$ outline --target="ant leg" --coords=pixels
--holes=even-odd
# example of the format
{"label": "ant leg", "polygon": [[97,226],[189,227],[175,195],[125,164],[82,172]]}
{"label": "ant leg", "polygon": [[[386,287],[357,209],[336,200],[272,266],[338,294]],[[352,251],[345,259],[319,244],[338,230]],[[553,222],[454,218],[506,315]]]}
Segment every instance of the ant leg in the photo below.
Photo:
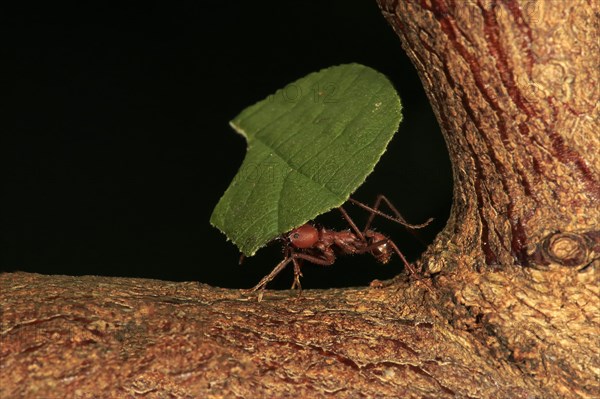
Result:
{"label": "ant leg", "polygon": [[[373,207],[374,210],[379,210],[379,206],[381,202],[382,198],[386,198],[383,195],[379,194],[376,199],[375,203]],[[370,213],[369,218],[365,226],[365,231],[368,230],[375,216],[375,213]],[[396,207],[391,207],[392,211],[396,210],[395,214],[397,218],[404,220],[404,219],[395,208]]]}
{"label": "ant leg", "polygon": [[411,229],[423,228],[430,224],[433,220],[433,218],[430,218],[426,221],[424,223],[412,225],[406,222],[401,214],[387,197],[381,194],[377,195],[376,203],[374,209],[378,210],[380,202],[384,201],[388,207],[396,216],[399,220],[403,220],[406,224],[405,225]]}
{"label": "ant leg", "polygon": [[295,257],[292,258],[292,259],[294,266],[294,281],[292,285],[291,289],[298,289],[301,291],[302,289],[300,281],[300,277],[304,277],[301,271],[301,265],[299,260]]}
{"label": "ant leg", "polygon": [[292,259],[294,266],[294,281],[291,288],[292,289],[298,288],[301,292],[302,289],[300,281],[300,277],[304,277],[301,271],[302,260],[306,260],[314,264],[325,266],[332,265],[335,261],[335,257],[331,254],[324,254],[322,258],[316,257],[311,255],[299,253],[292,254]]}
{"label": "ant leg", "polygon": [[347,222],[350,226],[352,230],[354,230],[355,234],[363,241],[365,241],[364,232],[361,232],[358,228],[355,223],[348,214],[342,206],[341,206],[337,209],[339,209],[342,214],[342,215]]}
{"label": "ant leg", "polygon": [[264,290],[267,284],[271,281],[291,262],[295,259],[292,254],[292,256],[287,256],[267,275],[260,280],[259,283],[252,288],[248,290],[244,290],[244,294],[245,293],[249,294],[260,290]]}
{"label": "ant leg", "polygon": [[410,271],[411,275],[415,277],[417,281],[424,281],[424,284],[428,291],[433,292],[430,281],[421,278],[421,279],[417,278],[418,275],[412,264],[409,263],[403,255],[402,253],[393,241],[389,239],[385,239],[387,240],[382,240],[377,243],[373,244],[374,245],[378,244],[379,245],[386,243],[390,245],[399,257],[400,257],[407,268]]}
{"label": "ant leg", "polygon": [[302,253],[295,253],[294,252],[293,257],[297,259],[303,259],[308,261],[314,264],[324,266],[328,266],[332,265],[335,261],[335,256],[332,254],[323,254],[324,258],[320,258],[315,256]]}
{"label": "ant leg", "polygon": [[[303,259],[315,264],[324,266],[328,266],[333,264],[336,258],[332,255],[329,256],[325,255],[325,258],[319,258],[314,256],[301,253],[296,253],[286,250],[286,256],[269,274],[261,279],[257,285],[248,290],[243,290],[244,293],[249,294],[258,291],[263,291],[268,283],[274,279],[290,262],[294,262],[294,285],[291,287],[297,286],[301,289],[299,279],[302,276],[299,259]],[[262,296],[262,292],[259,296],[259,301]]]}
{"label": "ant leg", "polygon": [[384,240],[377,241],[363,248],[356,253],[367,253],[377,248],[383,244],[389,244],[397,255],[400,257],[405,266],[409,271],[412,275],[417,275],[417,273],[413,266],[410,264],[402,253],[392,240],[388,239],[382,239]]}
{"label": "ant leg", "polygon": [[[433,218],[428,219],[427,221],[421,224],[412,224],[408,223],[386,197],[382,195],[378,195],[376,202],[373,208],[358,201],[351,198],[350,197],[348,201],[370,212],[371,214],[369,218],[365,227],[364,231],[368,230],[376,214],[380,216],[403,225],[411,229],[423,228],[429,224],[433,219]],[[378,210],[379,207],[382,200],[386,202],[386,203],[395,214],[396,216],[395,218]]]}
{"label": "ant leg", "polygon": [[302,260],[305,260],[317,265],[326,266],[332,265],[335,261],[335,257],[332,253],[324,252],[322,257],[317,257],[312,255],[301,253],[293,253],[291,256],[294,266],[294,282],[291,288],[292,289],[298,288],[301,291],[300,277],[304,277],[301,271]]}

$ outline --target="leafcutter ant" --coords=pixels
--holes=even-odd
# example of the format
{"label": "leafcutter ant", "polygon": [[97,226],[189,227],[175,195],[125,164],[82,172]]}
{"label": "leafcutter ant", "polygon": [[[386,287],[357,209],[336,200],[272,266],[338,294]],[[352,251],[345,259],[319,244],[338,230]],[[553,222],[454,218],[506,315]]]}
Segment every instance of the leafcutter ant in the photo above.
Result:
{"label": "leafcutter ant", "polygon": [[[267,275],[255,286],[244,292],[249,294],[255,292],[260,291],[258,299],[262,299],[262,292],[268,283],[274,279],[288,264],[293,263],[294,269],[294,279],[291,289],[301,289],[300,279],[302,262],[307,261],[315,265],[330,266],[334,263],[338,255],[362,254],[367,253],[373,255],[377,261],[387,264],[394,253],[400,258],[411,275],[416,276],[417,272],[405,257],[393,241],[385,235],[370,228],[375,215],[381,216],[412,229],[422,228],[428,225],[432,219],[428,219],[425,223],[414,225],[407,223],[390,201],[384,195],[378,195],[375,204],[372,208],[351,198],[349,202],[366,210],[371,214],[362,232],[341,205],[338,209],[351,229],[339,231],[316,226],[311,223],[307,223],[279,237],[284,245],[284,259]],[[396,218],[386,214],[379,210],[382,200],[396,216]]]}

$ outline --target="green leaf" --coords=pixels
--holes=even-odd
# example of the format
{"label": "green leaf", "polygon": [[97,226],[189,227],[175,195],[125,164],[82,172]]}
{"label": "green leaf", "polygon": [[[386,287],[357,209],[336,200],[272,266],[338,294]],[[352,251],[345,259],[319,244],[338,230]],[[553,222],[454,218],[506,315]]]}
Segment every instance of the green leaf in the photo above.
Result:
{"label": "green leaf", "polygon": [[384,75],[368,67],[356,63],[329,68],[307,75],[254,105],[247,108],[230,123],[235,130],[246,138],[248,145],[247,154],[239,171],[217,205],[211,217],[211,223],[225,234],[246,256],[250,256],[273,239],[344,203],[372,171],[397,129],[401,119],[401,104],[395,89]]}

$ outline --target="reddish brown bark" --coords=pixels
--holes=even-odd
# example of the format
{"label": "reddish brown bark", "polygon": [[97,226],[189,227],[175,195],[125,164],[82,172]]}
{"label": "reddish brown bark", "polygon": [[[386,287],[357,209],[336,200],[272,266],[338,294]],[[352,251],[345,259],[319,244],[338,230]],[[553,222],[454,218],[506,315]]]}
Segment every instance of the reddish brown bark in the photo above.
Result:
{"label": "reddish brown bark", "polygon": [[0,300],[2,304],[0,398],[124,398],[131,397],[160,398],[168,397],[195,398],[244,397],[248,398],[381,397],[428,397],[443,398],[464,397],[543,397],[543,390],[530,378],[522,378],[521,370],[509,361],[492,358],[486,345],[474,340],[468,330],[448,325],[424,299],[428,291],[418,284],[408,285],[400,280],[386,289],[306,290],[300,300],[291,292],[269,292],[262,302],[243,298],[237,291],[216,289],[195,283],[174,283],[137,279],[48,276],[20,273],[0,275]]}
{"label": "reddish brown bark", "polygon": [[425,261],[431,272],[440,272],[437,288],[450,294],[449,319],[468,328],[500,358],[507,359],[552,392],[567,397],[592,397],[598,395],[598,342],[593,331],[598,331],[598,280],[600,220],[600,156],[598,74],[598,3],[583,1],[472,1],[456,2],[433,0],[416,2],[380,1],[384,14],[400,37],[404,48],[416,65],[444,133],[452,159],[455,183],[453,212],[447,227],[430,249]]}
{"label": "reddish brown bark", "polygon": [[[383,3],[384,12],[401,38],[405,49],[416,65],[446,137],[453,164],[455,180],[454,218],[460,218],[461,222],[450,221],[458,229],[450,233],[457,236],[480,237],[472,250],[483,255],[486,264],[518,264],[526,266],[536,262],[535,246],[554,232],[571,232],[579,236],[598,231],[598,202],[600,195],[598,144],[598,46],[597,15],[590,3],[540,1],[529,7],[530,3],[477,1],[449,2],[441,1]],[[584,257],[580,265],[589,264],[589,257]],[[467,223],[464,218],[480,222]]]}
{"label": "reddish brown bark", "polygon": [[418,70],[443,131],[452,159],[455,184],[453,210],[448,224],[418,264],[431,279],[433,292],[426,290],[424,282],[408,282],[401,276],[381,289],[306,290],[299,301],[294,294],[268,292],[261,303],[243,298],[238,292],[216,289],[193,283],[169,283],[148,280],[8,274],[0,275],[0,397],[148,397],[341,397],[591,398],[600,396],[599,316],[600,144],[598,124],[599,4],[592,1],[440,0],[380,1],[380,6]]}

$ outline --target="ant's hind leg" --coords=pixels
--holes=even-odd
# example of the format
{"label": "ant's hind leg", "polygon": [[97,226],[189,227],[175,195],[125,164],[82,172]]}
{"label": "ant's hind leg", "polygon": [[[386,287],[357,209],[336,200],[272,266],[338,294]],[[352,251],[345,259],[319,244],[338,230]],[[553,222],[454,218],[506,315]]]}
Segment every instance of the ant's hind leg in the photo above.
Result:
{"label": "ant's hind leg", "polygon": [[[409,232],[414,235],[413,229],[417,229],[425,227],[434,219],[430,218],[422,224],[409,224],[391,202],[384,196],[380,194],[377,198],[373,207],[371,207],[351,198],[348,201],[366,210],[370,213],[369,217],[363,231],[364,234],[370,227],[375,215],[378,215],[407,227]],[[388,206],[390,210],[394,213],[395,217],[389,215],[380,211],[379,209],[382,201]]]}
{"label": "ant's hind leg", "polygon": [[411,263],[409,263],[394,242],[387,238],[387,243],[391,246],[396,253],[402,260],[405,265],[410,272],[411,275],[417,282],[422,281],[424,284],[427,290],[433,293],[433,288],[432,290],[431,282],[427,280],[422,278],[418,278],[417,272]]}

